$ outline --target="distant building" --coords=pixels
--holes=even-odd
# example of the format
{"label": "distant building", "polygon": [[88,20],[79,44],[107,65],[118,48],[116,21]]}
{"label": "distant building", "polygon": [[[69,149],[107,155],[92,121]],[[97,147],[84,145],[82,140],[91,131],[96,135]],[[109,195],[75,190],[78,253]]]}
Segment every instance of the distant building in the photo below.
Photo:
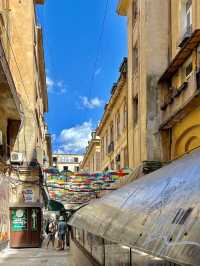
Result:
{"label": "distant building", "polygon": [[81,163],[83,159],[83,155],[77,154],[53,154],[53,166],[58,168],[59,171],[63,171],[63,170],[67,171],[78,172],[80,169],[80,163]]}
{"label": "distant building", "polygon": [[100,137],[96,135],[96,133],[95,131],[91,133],[91,135],[92,137],[87,146],[86,149],[83,160],[80,166],[81,170],[85,171],[86,172],[96,172],[100,171],[101,167],[100,162],[100,153],[101,149],[100,144]]}
{"label": "distant building", "polygon": [[111,92],[111,96],[108,103],[105,106],[105,110],[102,118],[96,132],[101,140],[101,170],[118,169],[128,167],[128,140],[127,135],[128,117],[127,108],[128,110],[127,101],[127,58],[124,58],[119,70],[120,74],[118,81],[113,86]]}

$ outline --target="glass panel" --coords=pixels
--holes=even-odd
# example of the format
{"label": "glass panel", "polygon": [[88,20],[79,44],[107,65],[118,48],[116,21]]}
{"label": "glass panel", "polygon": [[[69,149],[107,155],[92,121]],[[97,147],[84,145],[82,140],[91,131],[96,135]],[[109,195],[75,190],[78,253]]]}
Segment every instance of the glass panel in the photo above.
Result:
{"label": "glass panel", "polygon": [[102,266],[104,263],[104,244],[103,239],[97,236],[93,235],[92,238],[92,255]]}
{"label": "glass panel", "polygon": [[79,229],[76,229],[76,239],[83,247],[84,243],[84,234],[83,230]]}
{"label": "glass panel", "polygon": [[130,248],[126,246],[121,246],[117,244],[111,242],[105,241],[105,266],[130,266]]}
{"label": "glass panel", "polygon": [[88,232],[85,232],[85,248],[91,255],[92,251],[92,234]]}

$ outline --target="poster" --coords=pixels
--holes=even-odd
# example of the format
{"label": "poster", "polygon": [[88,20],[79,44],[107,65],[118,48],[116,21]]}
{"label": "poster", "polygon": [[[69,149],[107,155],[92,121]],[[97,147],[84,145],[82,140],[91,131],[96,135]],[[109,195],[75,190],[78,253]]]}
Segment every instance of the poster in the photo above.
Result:
{"label": "poster", "polygon": [[0,244],[8,240],[9,230],[9,205],[8,207],[9,201],[9,186],[7,181],[7,177],[3,175],[0,175]]}
{"label": "poster", "polygon": [[18,232],[22,231],[26,231],[27,229],[27,209],[13,209],[12,212],[12,231],[15,232],[20,231]]}
{"label": "poster", "polygon": [[33,202],[34,200],[34,196],[32,188],[27,188],[23,190],[22,193],[24,202],[29,203],[29,202]]}

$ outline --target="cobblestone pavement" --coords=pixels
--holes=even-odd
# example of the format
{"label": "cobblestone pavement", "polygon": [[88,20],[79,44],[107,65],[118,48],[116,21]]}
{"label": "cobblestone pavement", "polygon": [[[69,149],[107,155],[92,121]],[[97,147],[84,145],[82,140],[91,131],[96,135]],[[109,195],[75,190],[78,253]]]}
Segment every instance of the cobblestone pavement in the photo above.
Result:
{"label": "cobblestone pavement", "polygon": [[50,248],[48,250],[45,248],[37,248],[31,249],[33,248],[25,249],[10,249],[8,248],[0,252],[0,266],[41,266],[73,266],[72,259],[72,257],[69,250],[65,251],[58,251],[54,249]]}

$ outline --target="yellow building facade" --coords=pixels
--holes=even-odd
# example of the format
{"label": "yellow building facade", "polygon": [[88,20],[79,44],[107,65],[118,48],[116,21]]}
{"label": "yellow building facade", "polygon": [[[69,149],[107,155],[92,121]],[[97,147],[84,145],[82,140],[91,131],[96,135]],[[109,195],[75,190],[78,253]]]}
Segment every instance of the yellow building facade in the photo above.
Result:
{"label": "yellow building facade", "polygon": [[101,150],[100,143],[101,145],[100,138],[100,137],[96,135],[96,133],[95,131],[91,133],[91,139],[89,142],[84,155],[83,160],[80,166],[80,170],[86,172],[92,173],[97,172],[99,172],[101,168],[100,165],[100,154]]}
{"label": "yellow building facade", "polygon": [[200,30],[200,2],[197,0],[179,0],[175,1],[171,0],[164,1],[156,0],[143,1],[135,0],[120,0],[117,9],[119,15],[127,16],[128,20],[128,133],[129,163],[132,168],[145,161],[157,160],[165,161],[174,159],[195,148],[200,147],[200,128],[199,123],[200,111],[199,92],[200,78],[199,69],[200,59],[199,55],[200,49],[199,44]]}
{"label": "yellow building facade", "polygon": [[180,0],[176,1],[169,1],[169,38],[168,42],[169,46],[169,62],[168,66],[160,79],[159,85],[161,92],[161,123],[160,128],[163,144],[163,160],[169,160],[174,159],[200,146],[200,96],[199,92],[200,86],[200,2],[197,0],[191,0],[183,1]]}
{"label": "yellow building facade", "polygon": [[118,14],[122,16],[127,16],[128,23],[128,93],[127,97],[128,101],[128,143],[129,165],[132,169],[142,164],[143,161],[160,161],[161,157],[159,126],[159,112],[157,104],[159,100],[159,93],[157,89],[157,83],[160,76],[168,65],[168,26],[166,22],[168,19],[168,1],[152,0],[147,1],[131,0],[120,0],[117,9]]}
{"label": "yellow building facade", "polygon": [[103,116],[97,129],[96,134],[100,137],[101,141],[101,171],[111,169],[118,169],[128,167],[128,148],[127,131],[128,127],[127,96],[127,60],[125,57],[120,68],[120,76],[117,82],[113,86],[111,92],[111,96],[109,102],[105,106],[105,110]]}
{"label": "yellow building facade", "polygon": [[[47,140],[46,135],[46,128],[44,115],[48,110],[48,103],[43,46],[42,29],[38,24],[36,14],[36,4],[44,4],[44,0],[23,0],[19,1],[11,0],[2,0],[0,3],[0,32],[1,38],[0,42],[1,58],[2,63],[8,67],[3,67],[5,73],[5,77],[9,77],[8,84],[12,89],[12,93],[5,98],[6,94],[2,95],[1,99],[7,98],[7,104],[4,100],[5,107],[1,109],[2,113],[2,119],[4,122],[0,123],[0,130],[2,130],[4,144],[2,150],[2,154],[7,163],[11,164],[11,172],[8,180],[13,179],[10,183],[10,196],[8,200],[10,203],[10,210],[12,214],[18,209],[27,214],[27,219],[31,219],[32,214],[41,219],[41,208],[43,205],[43,199],[42,190],[39,184],[42,183],[42,171],[45,161]],[[11,107],[12,102],[10,97],[15,94],[14,101],[16,107]],[[20,241],[18,243],[13,243],[14,239],[11,234],[11,245],[20,245]],[[5,82],[0,83],[2,93],[5,86]],[[37,237],[37,247],[40,242],[39,234]],[[23,243],[25,247],[31,243]],[[11,221],[11,230],[14,221]],[[25,231],[30,230],[30,228],[26,228]],[[38,223],[38,232],[40,232],[39,226]],[[5,130],[2,125],[6,125]],[[5,110],[8,110],[6,115]]]}

